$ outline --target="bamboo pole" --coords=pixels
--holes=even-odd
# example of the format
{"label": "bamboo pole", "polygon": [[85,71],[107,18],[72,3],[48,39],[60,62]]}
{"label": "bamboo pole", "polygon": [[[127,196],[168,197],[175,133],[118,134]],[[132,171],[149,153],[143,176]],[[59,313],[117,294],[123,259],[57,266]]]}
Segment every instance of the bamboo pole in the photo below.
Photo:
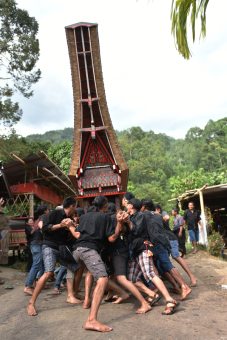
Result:
{"label": "bamboo pole", "polygon": [[207,236],[206,225],[205,214],[205,210],[203,194],[202,189],[200,190],[199,191],[200,204],[201,212],[201,222],[202,220],[203,231],[201,232],[200,228],[199,231],[201,236],[201,240],[204,245],[207,245]]}

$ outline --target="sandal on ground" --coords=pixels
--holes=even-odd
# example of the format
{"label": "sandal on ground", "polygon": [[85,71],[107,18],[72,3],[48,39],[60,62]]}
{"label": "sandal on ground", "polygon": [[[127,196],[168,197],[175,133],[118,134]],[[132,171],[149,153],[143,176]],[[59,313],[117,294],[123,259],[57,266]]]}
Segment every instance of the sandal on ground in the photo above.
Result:
{"label": "sandal on ground", "polygon": [[5,282],[6,281],[0,280],[0,285],[4,284]]}
{"label": "sandal on ground", "polygon": [[149,306],[152,306],[159,301],[162,297],[163,296],[158,295],[160,296],[156,296],[159,294],[155,293],[154,292],[154,296],[147,296],[145,300],[151,305]]}
{"label": "sandal on ground", "polygon": [[61,294],[61,292],[58,288],[57,291],[55,288],[53,291],[53,295],[57,295]]}
{"label": "sandal on ground", "polygon": [[[174,313],[177,307],[178,308],[180,304],[180,303],[175,300],[171,300],[173,301],[167,301],[166,304],[165,312],[167,310],[171,312],[168,313],[162,312],[162,315],[170,315]],[[167,305],[168,304],[170,303],[174,305],[175,306],[169,307]]]}
{"label": "sandal on ground", "polygon": [[6,286],[5,289],[13,289],[15,287],[11,286]]}
{"label": "sandal on ground", "polygon": [[114,296],[113,296],[108,299],[103,300],[106,302],[115,302],[116,301],[118,297]]}
{"label": "sandal on ground", "polygon": [[[63,290],[68,288],[67,287],[66,285],[62,285],[64,286],[60,286],[61,291],[63,288]],[[79,292],[79,289],[78,290]]]}

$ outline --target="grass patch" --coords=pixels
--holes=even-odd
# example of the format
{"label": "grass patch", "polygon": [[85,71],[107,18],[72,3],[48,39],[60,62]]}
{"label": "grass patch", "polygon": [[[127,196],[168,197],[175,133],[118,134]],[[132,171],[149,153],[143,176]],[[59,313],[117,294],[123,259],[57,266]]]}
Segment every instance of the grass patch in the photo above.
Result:
{"label": "grass patch", "polygon": [[[193,251],[193,247],[191,243],[186,243],[185,246],[186,244],[186,248],[187,254],[192,252]],[[207,251],[207,247],[205,245],[197,244],[197,249],[200,250]]]}
{"label": "grass patch", "polygon": [[24,259],[18,260],[18,259],[16,256],[13,260],[13,257],[9,256],[8,259],[8,264],[2,265],[1,266],[14,269],[19,270],[22,272],[26,272],[27,266],[27,258],[25,257]]}

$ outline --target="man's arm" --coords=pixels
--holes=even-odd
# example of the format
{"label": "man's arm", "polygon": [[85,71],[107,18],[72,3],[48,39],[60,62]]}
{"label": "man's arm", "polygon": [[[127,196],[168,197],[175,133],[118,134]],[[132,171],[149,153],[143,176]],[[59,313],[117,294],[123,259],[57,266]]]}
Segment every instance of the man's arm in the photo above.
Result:
{"label": "man's arm", "polygon": [[72,235],[77,239],[79,239],[79,238],[81,234],[80,232],[76,232],[75,230],[75,226],[69,226],[68,228]]}
{"label": "man's arm", "polygon": [[180,230],[178,236],[181,237],[182,237],[182,234],[184,226],[184,221],[182,217],[180,217],[179,220]]}
{"label": "man's arm", "polygon": [[[65,221],[69,220],[72,221],[69,219],[65,219],[61,221],[62,222],[58,224],[54,224],[56,216],[56,211],[52,211],[54,212],[51,212],[47,219],[45,219],[42,225],[42,233],[46,234],[44,233],[52,232],[58,229],[67,227],[67,222]],[[39,226],[40,228],[41,224],[42,221],[39,222]]]}
{"label": "man's arm", "polygon": [[[115,234],[110,236],[111,237],[108,237],[109,242],[113,243],[115,241],[122,231],[123,224],[125,223],[126,219],[128,219],[128,217],[126,213],[122,213],[124,214],[118,214],[117,217],[117,225],[115,229]],[[125,226],[124,228],[126,229]]]}
{"label": "man's arm", "polygon": [[201,230],[202,231],[203,231],[203,227],[200,219],[198,222],[200,224]]}
{"label": "man's arm", "polygon": [[122,224],[119,222],[118,222],[116,227],[115,230],[115,234],[111,236],[108,238],[109,242],[113,243],[117,238],[120,234],[122,229]]}
{"label": "man's arm", "polygon": [[162,218],[167,222],[171,219],[170,218],[169,215],[166,215]]}

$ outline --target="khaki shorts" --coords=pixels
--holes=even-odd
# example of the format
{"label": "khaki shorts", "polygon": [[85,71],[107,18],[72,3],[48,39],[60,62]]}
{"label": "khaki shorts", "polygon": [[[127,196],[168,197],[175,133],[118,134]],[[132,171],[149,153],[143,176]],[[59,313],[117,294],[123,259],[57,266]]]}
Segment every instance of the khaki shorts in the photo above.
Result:
{"label": "khaki shorts", "polygon": [[100,256],[96,250],[90,248],[80,247],[73,251],[73,256],[76,261],[77,262],[83,266],[87,268],[87,270],[91,273],[94,278],[95,281],[103,277],[108,277],[103,261],[102,261]]}

